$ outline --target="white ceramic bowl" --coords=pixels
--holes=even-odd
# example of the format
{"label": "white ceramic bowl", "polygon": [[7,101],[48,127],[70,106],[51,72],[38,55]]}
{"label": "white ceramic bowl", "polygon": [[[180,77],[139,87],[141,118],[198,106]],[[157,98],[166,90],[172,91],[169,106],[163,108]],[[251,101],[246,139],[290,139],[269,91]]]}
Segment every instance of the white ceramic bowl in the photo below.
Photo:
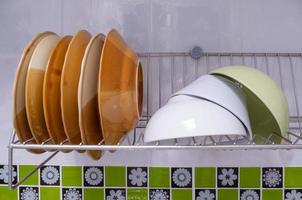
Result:
{"label": "white ceramic bowl", "polygon": [[204,75],[171,96],[171,100],[178,95],[185,95],[198,98],[204,99],[212,102],[216,104],[221,106],[230,112],[242,122],[247,130],[248,130],[249,138],[252,139],[252,134],[250,122],[247,110],[246,101],[245,95],[241,88],[237,86],[229,80],[222,77],[218,77],[211,75]]}
{"label": "white ceramic bowl", "polygon": [[207,136],[230,135],[247,136],[247,132],[242,122],[231,113],[222,107],[209,101],[192,97],[184,96],[175,96],[169,100],[167,104],[158,110],[152,117],[147,125],[145,132],[144,139],[145,142],[149,142],[179,138]]}

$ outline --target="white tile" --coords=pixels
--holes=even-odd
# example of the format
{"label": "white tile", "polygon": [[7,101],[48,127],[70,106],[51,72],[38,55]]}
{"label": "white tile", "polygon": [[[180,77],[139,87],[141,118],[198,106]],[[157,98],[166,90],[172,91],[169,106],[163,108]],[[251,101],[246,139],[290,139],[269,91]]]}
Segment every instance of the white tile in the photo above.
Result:
{"label": "white tile", "polygon": [[149,44],[149,5],[148,1],[142,0],[136,0],[132,1],[128,0],[124,1],[114,0],[110,1],[102,0],[91,0],[87,1],[77,0],[68,0],[64,2],[64,14],[63,18],[64,26],[64,33],[72,34],[81,29],[87,29],[94,34],[94,33],[101,32],[106,34],[111,28],[117,29],[122,35],[130,46],[137,51],[147,51]]}
{"label": "white tile", "polygon": [[45,1],[31,0],[25,0],[23,1],[1,1],[0,6],[0,17],[1,23],[0,34],[1,38],[0,43],[0,57],[15,56],[19,56],[22,51],[24,47],[31,39],[35,35],[39,32],[43,31],[48,30],[60,33],[61,29],[61,20],[60,16],[61,12],[61,4],[60,0]]}

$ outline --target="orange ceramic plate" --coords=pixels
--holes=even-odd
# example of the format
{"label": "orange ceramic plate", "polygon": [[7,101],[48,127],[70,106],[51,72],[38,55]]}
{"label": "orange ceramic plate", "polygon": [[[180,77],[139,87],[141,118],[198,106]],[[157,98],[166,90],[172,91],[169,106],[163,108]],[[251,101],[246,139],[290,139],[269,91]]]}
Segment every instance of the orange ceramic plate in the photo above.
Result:
{"label": "orange ceramic plate", "polygon": [[30,129],[37,143],[41,143],[49,139],[49,135],[46,126],[44,117],[43,104],[43,89],[44,75],[48,60],[50,56],[51,52],[53,48],[59,40],[59,36],[53,33],[43,38],[39,43],[34,51],[32,56],[30,60],[26,81],[25,88],[25,95],[26,111]]}
{"label": "orange ceramic plate", "polygon": [[[29,126],[26,114],[25,99],[25,87],[27,72],[30,60],[35,49],[39,42],[45,37],[54,33],[50,32],[43,32],[34,37],[28,44],[24,49],[17,69],[15,76],[13,91],[13,119],[14,127],[18,136],[20,143],[30,140],[33,136],[29,127]],[[45,151],[40,150],[30,150],[31,152],[36,153],[41,153]],[[35,140],[33,140],[29,143],[36,144]]]}
{"label": "orange ceramic plate", "polygon": [[66,36],[61,38],[54,48],[49,59],[45,74],[44,80],[43,93],[43,103],[45,120],[47,129],[50,136],[54,144],[58,144],[62,142],[66,139],[66,135],[64,129],[61,112],[60,99],[60,85],[61,75],[67,49],[72,38],[72,36]]}
{"label": "orange ceramic plate", "polygon": [[[81,72],[78,91],[79,117],[79,123],[81,132],[81,136],[83,144],[91,145],[95,145],[99,143],[103,139],[100,126],[98,109],[97,92],[98,78],[100,58],[105,37],[103,34],[96,34],[90,41],[86,49],[84,57],[82,63]],[[98,160],[101,156],[101,151],[87,151],[91,158]]]}
{"label": "orange ceramic plate", "polygon": [[101,57],[99,74],[98,99],[100,118],[103,136],[105,140],[105,144],[117,144],[123,135],[129,131],[134,127],[140,116],[142,109],[143,92],[142,90],[143,86],[142,67],[137,56],[127,45],[119,33],[115,30],[111,30],[106,37]]}
{"label": "orange ceramic plate", "polygon": [[64,128],[66,134],[68,139],[71,144],[77,144],[81,143],[81,136],[79,124],[78,99],[78,85],[80,77],[81,67],[82,60],[87,46],[90,40],[91,36],[89,32],[82,30],[75,35],[72,39],[69,45],[66,55],[62,73],[61,84],[61,102],[62,116]]}

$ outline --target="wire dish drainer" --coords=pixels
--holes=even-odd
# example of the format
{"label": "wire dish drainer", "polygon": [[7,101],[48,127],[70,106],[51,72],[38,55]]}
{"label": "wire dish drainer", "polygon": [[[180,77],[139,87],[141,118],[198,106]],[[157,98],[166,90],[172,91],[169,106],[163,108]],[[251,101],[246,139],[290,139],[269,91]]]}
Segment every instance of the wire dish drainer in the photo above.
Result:
{"label": "wire dish drainer", "polygon": [[[162,52],[150,53],[143,53],[139,54],[143,64],[144,82],[144,104],[142,117],[135,128],[123,137],[117,145],[105,145],[102,140],[98,145],[69,145],[65,141],[58,145],[50,144],[50,139],[45,141],[41,144],[31,144],[33,138],[21,144],[16,137],[15,131],[12,132],[8,147],[9,187],[12,189],[16,188],[62,150],[109,150],[107,151],[122,150],[155,149],[180,149],[219,150],[236,150],[259,149],[302,149],[302,118],[300,110],[302,107],[302,83],[302,53],[223,53],[215,52],[207,53],[195,48],[189,52],[166,53]],[[153,113],[166,102],[169,96],[174,92],[180,89],[201,75],[207,73],[214,68],[229,65],[246,65],[253,66],[263,71],[269,75],[280,85],[288,99],[290,116],[290,124],[288,132],[288,139],[272,132],[267,138],[262,138],[263,143],[257,144],[244,138],[224,136],[217,137],[191,138],[184,141],[176,139],[168,142],[156,142],[149,144],[144,144],[143,140],[144,134],[144,129]],[[13,159],[13,151],[16,149],[36,149],[53,150],[47,158],[30,173],[17,183],[13,185],[12,181]],[[274,137],[281,137],[283,143],[279,144],[275,144],[270,140]]]}

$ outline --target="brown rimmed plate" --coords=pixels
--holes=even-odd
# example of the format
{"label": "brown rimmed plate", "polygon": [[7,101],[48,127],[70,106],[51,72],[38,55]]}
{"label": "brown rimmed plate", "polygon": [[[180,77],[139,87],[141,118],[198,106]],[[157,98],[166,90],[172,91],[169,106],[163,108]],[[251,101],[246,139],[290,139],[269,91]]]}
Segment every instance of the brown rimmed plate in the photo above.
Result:
{"label": "brown rimmed plate", "polygon": [[81,134],[79,124],[78,99],[78,85],[80,77],[81,67],[82,60],[87,46],[90,40],[91,36],[89,32],[85,30],[81,30],[73,37],[70,43],[66,54],[64,63],[63,68],[61,80],[61,102],[62,116],[64,128],[65,132],[70,144],[81,144]]}
{"label": "brown rimmed plate", "polygon": [[[25,98],[25,86],[28,68],[30,60],[34,51],[36,47],[42,39],[49,35],[54,34],[51,32],[42,32],[35,36],[27,45],[24,49],[16,71],[14,82],[13,91],[13,122],[15,130],[20,142],[22,143],[26,141],[31,141],[28,143],[35,144],[35,140],[31,140],[33,136],[30,129],[26,113]],[[30,152],[35,153],[43,153],[43,150],[29,150]]]}
{"label": "brown rimmed plate", "polygon": [[61,75],[66,53],[70,42],[73,36],[63,36],[59,41],[54,48],[49,59],[46,70],[44,79],[43,92],[43,103],[45,120],[47,129],[50,136],[54,144],[59,144],[67,139],[64,129],[62,118],[60,100],[61,97],[60,88]]}
{"label": "brown rimmed plate", "polygon": [[43,142],[48,141],[49,137],[45,122],[43,106],[43,86],[45,70],[52,50],[58,41],[59,40],[59,36],[53,33],[43,38],[39,43],[35,49],[30,60],[27,75],[25,87],[25,94],[26,112],[29,124],[30,129],[37,143],[41,144]]}
{"label": "brown rimmed plate", "polygon": [[[100,58],[105,37],[103,34],[96,34],[90,41],[86,49],[82,62],[81,72],[78,90],[79,121],[80,128],[81,132],[82,143],[88,145],[95,145],[101,142],[103,138],[100,125],[99,119],[97,90]],[[101,151],[87,151],[88,154],[92,159],[97,160],[101,157],[102,153]]]}

